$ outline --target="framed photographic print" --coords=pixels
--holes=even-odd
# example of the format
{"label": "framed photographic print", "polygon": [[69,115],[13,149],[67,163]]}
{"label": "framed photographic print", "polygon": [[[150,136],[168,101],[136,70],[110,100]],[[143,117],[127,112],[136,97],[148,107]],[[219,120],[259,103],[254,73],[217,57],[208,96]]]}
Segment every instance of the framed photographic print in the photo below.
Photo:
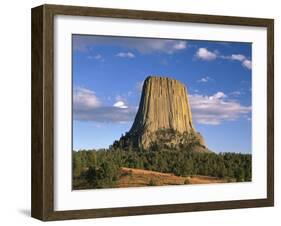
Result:
{"label": "framed photographic print", "polygon": [[274,20],[268,19],[204,15],[51,5],[43,5],[32,9],[32,216],[45,221],[56,220],[107,217],[225,209],[274,206]]}

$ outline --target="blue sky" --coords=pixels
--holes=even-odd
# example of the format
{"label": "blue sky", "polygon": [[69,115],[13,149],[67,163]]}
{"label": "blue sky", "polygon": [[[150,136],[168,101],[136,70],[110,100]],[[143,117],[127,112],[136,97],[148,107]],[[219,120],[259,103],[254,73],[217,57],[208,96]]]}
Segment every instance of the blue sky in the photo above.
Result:
{"label": "blue sky", "polygon": [[178,40],[122,37],[73,35],[73,52],[73,146],[74,150],[97,148],[106,148],[131,128],[139,103],[142,84],[145,78],[150,75],[166,76],[179,80],[187,87],[194,123],[196,130],[202,134],[209,148],[216,152],[234,152],[251,153],[251,65],[251,43],[219,42],[188,40]]}

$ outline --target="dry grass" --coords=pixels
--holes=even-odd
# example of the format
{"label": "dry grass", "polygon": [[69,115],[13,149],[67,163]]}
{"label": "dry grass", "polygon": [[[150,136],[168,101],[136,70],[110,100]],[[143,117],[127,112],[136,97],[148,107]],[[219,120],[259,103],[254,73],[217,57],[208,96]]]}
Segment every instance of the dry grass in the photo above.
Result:
{"label": "dry grass", "polygon": [[221,179],[213,177],[205,176],[193,175],[195,176],[185,177],[175,176],[174,174],[157,172],[156,171],[152,171],[140,169],[127,168],[123,167],[121,170],[121,176],[117,183],[117,187],[132,187],[153,186],[172,185],[195,184],[199,184],[220,183],[224,183],[228,182],[224,179]]}

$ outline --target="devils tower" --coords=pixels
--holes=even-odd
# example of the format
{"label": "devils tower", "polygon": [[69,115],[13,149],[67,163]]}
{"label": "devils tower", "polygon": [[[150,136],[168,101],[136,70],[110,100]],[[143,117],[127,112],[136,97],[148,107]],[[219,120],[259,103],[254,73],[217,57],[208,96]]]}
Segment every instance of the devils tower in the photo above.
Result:
{"label": "devils tower", "polygon": [[202,136],[196,132],[192,120],[192,115],[189,103],[187,90],[184,84],[183,84],[177,80],[165,77],[148,76],[143,85],[141,98],[138,110],[133,124],[129,132],[120,138],[118,144],[122,147],[130,145],[136,147],[147,149],[156,143],[168,147],[172,147],[176,148],[185,144],[191,144],[194,150],[207,151],[205,143]]}

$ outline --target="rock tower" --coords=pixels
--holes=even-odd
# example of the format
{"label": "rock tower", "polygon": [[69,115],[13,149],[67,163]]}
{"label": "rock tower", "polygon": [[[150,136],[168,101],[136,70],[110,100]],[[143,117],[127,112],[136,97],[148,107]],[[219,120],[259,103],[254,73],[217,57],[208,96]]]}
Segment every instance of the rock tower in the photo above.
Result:
{"label": "rock tower", "polygon": [[177,80],[166,77],[148,76],[143,85],[141,99],[137,113],[133,124],[129,132],[125,136],[121,137],[120,142],[123,144],[130,144],[136,147],[141,147],[145,149],[149,148],[153,143],[158,142],[164,143],[167,146],[177,146],[184,142],[188,142],[193,139],[200,151],[206,148],[203,138],[200,134],[196,132],[192,122],[192,115],[189,103],[187,91],[185,85]]}

